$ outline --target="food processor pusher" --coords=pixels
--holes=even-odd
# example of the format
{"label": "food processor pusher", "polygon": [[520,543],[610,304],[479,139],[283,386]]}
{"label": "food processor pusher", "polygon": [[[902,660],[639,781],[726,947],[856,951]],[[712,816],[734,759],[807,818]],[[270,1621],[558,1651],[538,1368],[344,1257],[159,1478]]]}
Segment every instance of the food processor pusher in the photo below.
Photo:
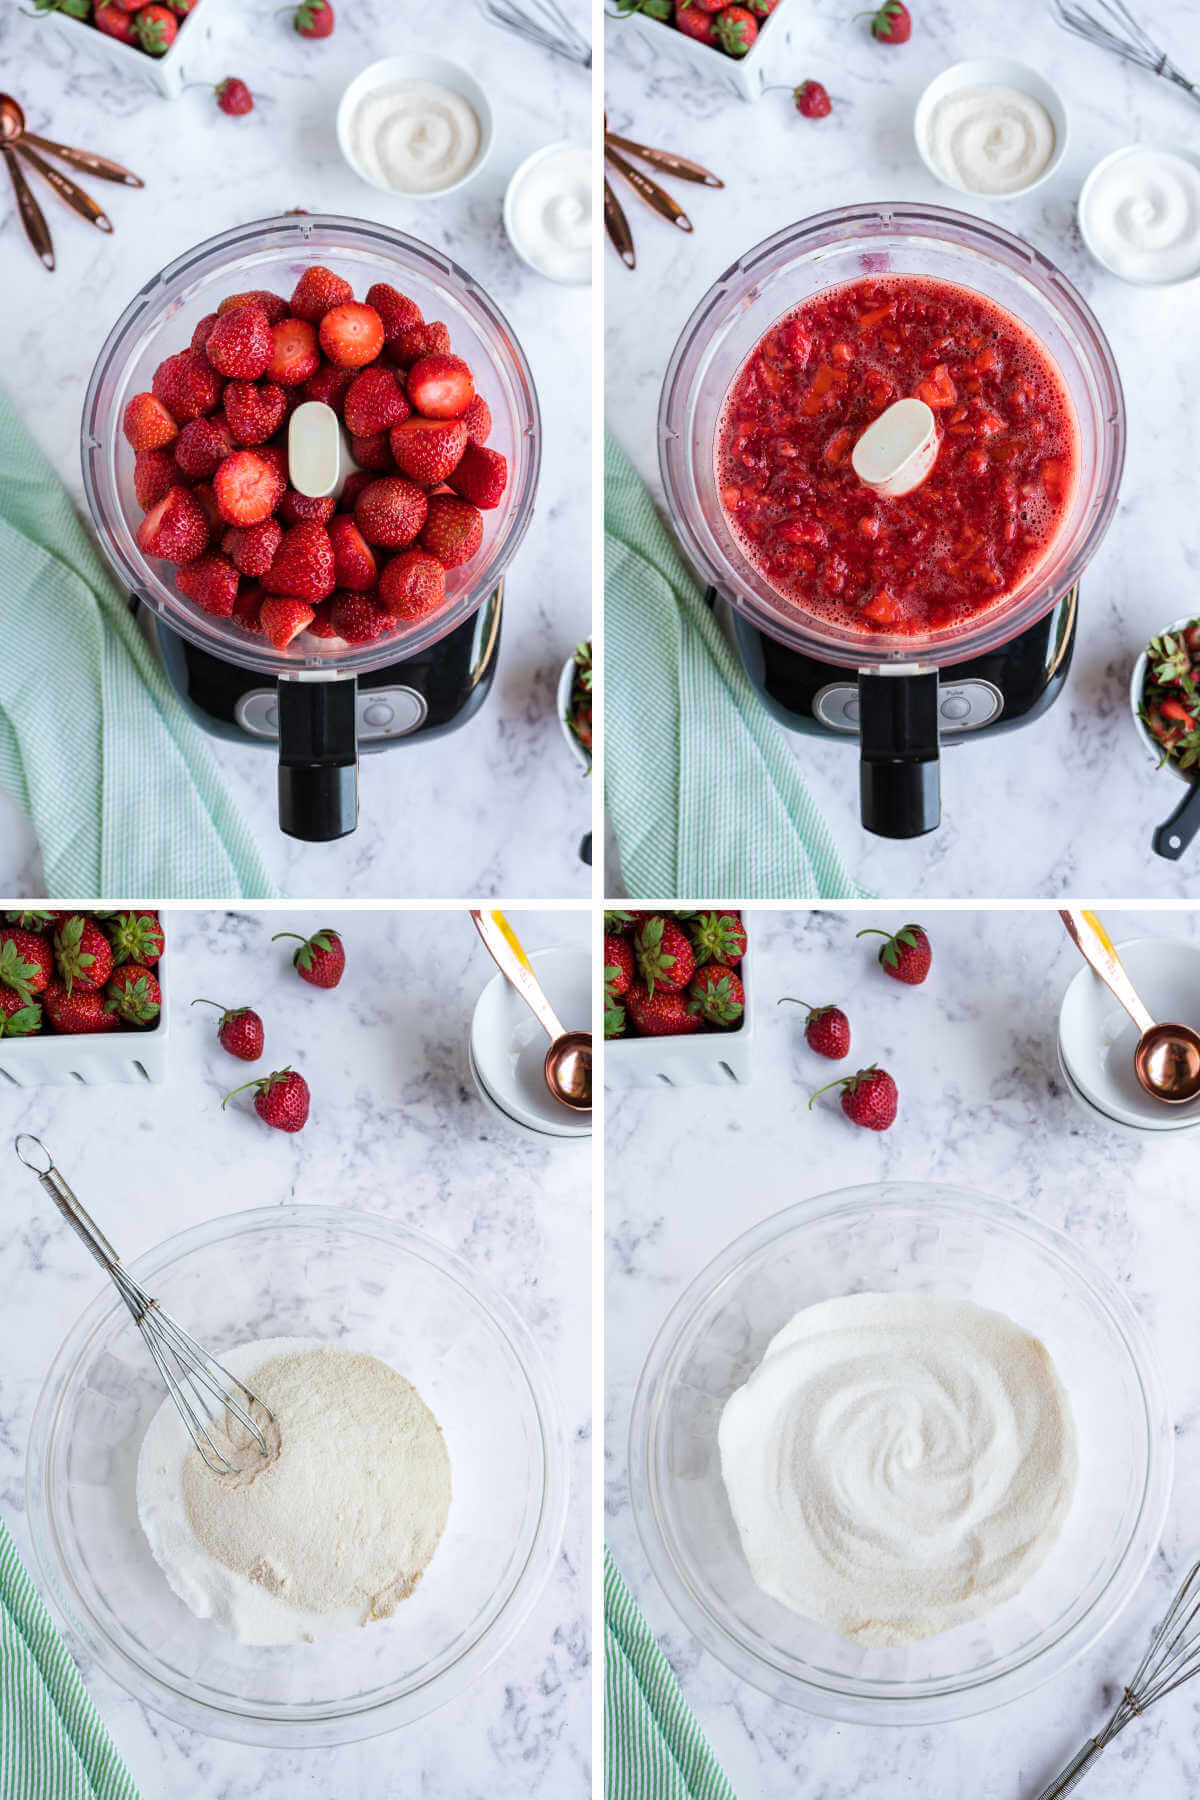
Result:
{"label": "food processor pusher", "polygon": [[225,1477],[240,1472],[215,1444],[209,1428],[216,1425],[229,1437],[231,1420],[240,1426],[262,1457],[272,1454],[262,1426],[274,1423],[272,1414],[258,1396],[189,1335],[125,1269],[115,1249],[87,1212],[57,1168],[46,1146],[34,1134],[20,1133],[12,1140],[17,1157],[36,1179],[113,1282],[139,1330],[198,1453],[212,1473]]}

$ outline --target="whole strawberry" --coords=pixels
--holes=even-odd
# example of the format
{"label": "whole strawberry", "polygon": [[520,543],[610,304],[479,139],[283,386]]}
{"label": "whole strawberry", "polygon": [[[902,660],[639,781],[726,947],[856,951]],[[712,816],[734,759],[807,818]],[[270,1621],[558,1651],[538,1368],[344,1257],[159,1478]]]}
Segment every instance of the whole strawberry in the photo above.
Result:
{"label": "whole strawberry", "polygon": [[696,914],[689,922],[688,929],[697,960],[703,963],[721,963],[732,967],[746,954],[747,936],[738,914],[734,912],[719,913],[709,912]]}
{"label": "whole strawberry", "polygon": [[287,1132],[296,1132],[302,1129],[309,1117],[310,1093],[304,1077],[289,1067],[258,1078],[232,1091],[222,1101],[222,1110],[235,1095],[253,1087],[255,1091],[253,1104],[258,1116],[270,1127]]}
{"label": "whole strawberry", "polygon": [[158,981],[152,972],[138,964],[129,963],[115,969],[105,988],[105,1003],[107,1010],[126,1023],[140,1027],[153,1025],[161,1013],[161,992]]}
{"label": "whole strawberry", "polygon": [[254,1061],[263,1053],[265,1038],[263,1022],[258,1013],[249,1008],[224,1008],[218,1003],[198,998],[190,1004],[204,1004],[216,1007],[222,1015],[218,1025],[218,1041],[226,1052],[242,1060]]}
{"label": "whole strawberry", "polygon": [[665,914],[651,914],[643,920],[635,934],[634,945],[636,964],[640,979],[650,996],[658,990],[676,992],[686,987],[695,970],[695,954],[686,932],[676,920]]}
{"label": "whole strawberry", "polygon": [[17,926],[0,929],[0,986],[28,995],[37,994],[45,988],[54,974],[54,961],[50,943],[44,935]]}
{"label": "whole strawberry", "polygon": [[604,1014],[604,1039],[620,1038],[625,1034],[627,1022],[626,1010],[610,989],[606,988]]}
{"label": "whole strawberry", "polygon": [[327,989],[337,987],[345,968],[345,951],[338,933],[331,928],[322,928],[306,940],[296,933],[275,933],[272,941],[289,938],[297,939],[301,947],[293,954],[293,964],[301,978],[314,986]]}
{"label": "whole strawberry", "polygon": [[604,976],[606,990],[618,998],[624,994],[632,984],[634,977],[634,959],[632,947],[625,938],[606,932],[604,938]]}
{"label": "whole strawberry", "polygon": [[87,991],[102,988],[110,977],[113,967],[113,954],[108,938],[94,918],[82,913],[66,914],[60,921],[53,938],[55,962],[65,990],[69,995],[77,989]]}
{"label": "whole strawberry", "polygon": [[831,109],[831,102],[826,89],[821,83],[814,80],[805,80],[793,89],[793,98],[797,112],[809,119],[819,119],[829,116]]}
{"label": "whole strawberry", "polygon": [[846,1117],[857,1126],[876,1131],[886,1131],[896,1119],[898,1104],[898,1091],[894,1080],[889,1073],[874,1064],[852,1075],[840,1078],[814,1094],[809,1101],[810,1111],[819,1095],[837,1087],[842,1088],[840,1104]]}
{"label": "whole strawberry", "polygon": [[155,912],[120,912],[110,916],[103,923],[117,963],[135,962],[149,968],[156,964],[163,953],[165,942],[163,929]]}
{"label": "whole strawberry", "polygon": [[902,0],[886,0],[875,12],[859,14],[855,17],[869,17],[871,34],[878,42],[894,45],[903,44],[911,38],[912,20],[908,9]]}
{"label": "whole strawberry", "polygon": [[64,1034],[97,1034],[116,1029],[119,1023],[117,1016],[107,1009],[103,992],[97,989],[77,989],[70,992],[64,983],[54,979],[44,991],[42,997],[46,1018],[54,1031]]}
{"label": "whole strawberry", "polygon": [[243,116],[250,113],[254,106],[253,96],[244,81],[236,77],[226,77],[216,85],[215,91],[219,108],[224,113],[231,116]]}
{"label": "whole strawberry", "polygon": [[57,914],[51,911],[10,911],[3,914],[4,924],[14,925],[31,932],[40,933],[50,929],[57,919]]}
{"label": "whole strawberry", "polygon": [[42,1029],[42,1007],[23,993],[6,986],[0,986],[0,1038],[34,1035]]}
{"label": "whole strawberry", "polygon": [[301,36],[312,39],[323,39],[329,37],[334,29],[334,10],[329,0],[302,0],[301,4],[294,8],[283,9],[290,12],[294,30]]}
{"label": "whole strawberry", "polygon": [[621,936],[630,931],[637,921],[637,915],[628,911],[604,911],[604,930],[606,934]]}
{"label": "whole strawberry", "polygon": [[736,1026],[741,1022],[745,1008],[745,995],[742,982],[736,973],[721,963],[709,963],[697,970],[688,988],[688,1009],[710,1024],[726,1029]]}
{"label": "whole strawberry", "polygon": [[715,22],[715,37],[718,45],[728,56],[740,58],[746,55],[752,47],[758,34],[758,25],[753,15],[742,4],[726,6],[717,16]]}
{"label": "whole strawberry", "polygon": [[807,1015],[804,1031],[806,1041],[813,1052],[832,1060],[840,1060],[849,1054],[851,1042],[850,1024],[847,1015],[838,1007],[831,1005],[813,1007],[801,1000],[784,997],[777,1004],[791,1003],[806,1006]]}
{"label": "whole strawberry", "polygon": [[689,1010],[687,997],[684,993],[664,990],[651,994],[646,987],[636,983],[625,994],[625,1006],[629,1021],[640,1036],[686,1035],[702,1030],[702,1021],[699,1016]]}
{"label": "whole strawberry", "polygon": [[917,924],[909,923],[891,936],[878,928],[866,928],[855,935],[881,935],[885,940],[878,953],[878,959],[886,974],[896,980],[909,985],[919,985],[926,979],[931,965],[932,951],[930,942],[923,928]]}

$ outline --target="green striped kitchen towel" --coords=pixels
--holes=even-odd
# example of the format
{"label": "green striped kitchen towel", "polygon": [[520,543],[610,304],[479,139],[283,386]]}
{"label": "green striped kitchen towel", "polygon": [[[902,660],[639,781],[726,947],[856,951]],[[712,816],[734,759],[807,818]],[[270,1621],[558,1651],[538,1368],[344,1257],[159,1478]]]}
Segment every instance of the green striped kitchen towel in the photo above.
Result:
{"label": "green striped kitchen towel", "polygon": [[19,1559],[4,1522],[0,1518],[0,1800],[138,1800],[137,1791],[83,1685],[78,1670]]}
{"label": "green striped kitchen towel", "polygon": [[634,469],[610,436],[605,445],[605,543],[604,688],[606,799],[619,846],[626,892],[681,900],[860,897],[782,732],[771,719],[718,625]]}
{"label": "green striped kitchen towel", "polygon": [[202,734],[176,696],[58,479],[0,392],[0,784],[28,814],[36,830],[46,875],[47,897],[198,898],[270,897],[277,894],[246,825],[225,791]]}
{"label": "green striped kitchen towel", "polygon": [[733,1789],[720,1768],[680,1690],[662,1650],[636,1606],[606,1546],[604,1563],[605,1655],[604,1759],[606,1800],[736,1800]]}

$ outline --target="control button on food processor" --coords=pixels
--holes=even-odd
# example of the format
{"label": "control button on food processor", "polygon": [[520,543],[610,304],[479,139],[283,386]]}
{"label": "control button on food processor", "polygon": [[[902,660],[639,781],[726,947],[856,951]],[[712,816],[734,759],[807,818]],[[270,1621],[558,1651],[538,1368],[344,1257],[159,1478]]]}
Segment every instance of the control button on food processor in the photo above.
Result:
{"label": "control button on food processor", "polygon": [[857,687],[851,684],[839,683],[829,685],[819,691],[813,701],[813,714],[819,722],[835,730],[850,733],[857,731],[859,718],[859,697]]}
{"label": "control button on food processor", "polygon": [[961,693],[953,693],[946,696],[941,703],[941,713],[945,719],[953,721],[960,721],[969,717],[971,710],[971,703],[968,697]]}
{"label": "control button on food processor", "polygon": [[362,738],[394,738],[413,732],[423,724],[428,712],[428,706],[424,696],[416,690],[402,684],[369,690],[359,696],[359,731]]}
{"label": "control button on food processor", "polygon": [[959,731],[976,730],[992,722],[1003,710],[1003,700],[999,690],[990,683],[982,680],[969,680],[943,690],[939,709],[941,717],[949,730]]}
{"label": "control button on food processor", "polygon": [[275,739],[278,735],[278,714],[275,688],[250,690],[240,697],[234,709],[234,717],[237,724],[251,736],[264,739]]}
{"label": "control button on food processor", "polygon": [[365,707],[363,716],[366,723],[379,727],[385,727],[391,724],[394,718],[393,708],[382,702],[374,702]]}

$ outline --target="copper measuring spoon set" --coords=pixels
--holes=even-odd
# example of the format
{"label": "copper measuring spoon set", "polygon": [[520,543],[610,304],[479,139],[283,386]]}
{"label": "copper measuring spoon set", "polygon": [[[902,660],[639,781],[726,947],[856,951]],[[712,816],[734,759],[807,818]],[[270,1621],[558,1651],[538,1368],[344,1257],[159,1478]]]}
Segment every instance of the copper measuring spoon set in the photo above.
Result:
{"label": "copper measuring spoon set", "polygon": [[0,93],[0,146],[10,174],[21,219],[29,241],[44,266],[53,272],[56,262],[52,239],[42,209],[26,178],[22,163],[36,171],[71,209],[98,229],[110,234],[115,230],[106,213],[79,185],[45,158],[50,155],[95,177],[138,189],[145,185],[135,174],[103,156],[48,140],[27,130],[23,109],[11,95]]}
{"label": "copper measuring spoon set", "polygon": [[[723,188],[724,184],[719,178],[699,164],[672,152],[652,148],[609,131],[606,124],[604,142],[605,161],[653,211],[684,232],[690,233],[695,229],[687,214],[667,192],[630,159],[634,158],[665,174],[712,188]],[[604,214],[607,233],[623,263],[630,269],[636,268],[636,253],[627,217],[606,174],[604,186]]]}

